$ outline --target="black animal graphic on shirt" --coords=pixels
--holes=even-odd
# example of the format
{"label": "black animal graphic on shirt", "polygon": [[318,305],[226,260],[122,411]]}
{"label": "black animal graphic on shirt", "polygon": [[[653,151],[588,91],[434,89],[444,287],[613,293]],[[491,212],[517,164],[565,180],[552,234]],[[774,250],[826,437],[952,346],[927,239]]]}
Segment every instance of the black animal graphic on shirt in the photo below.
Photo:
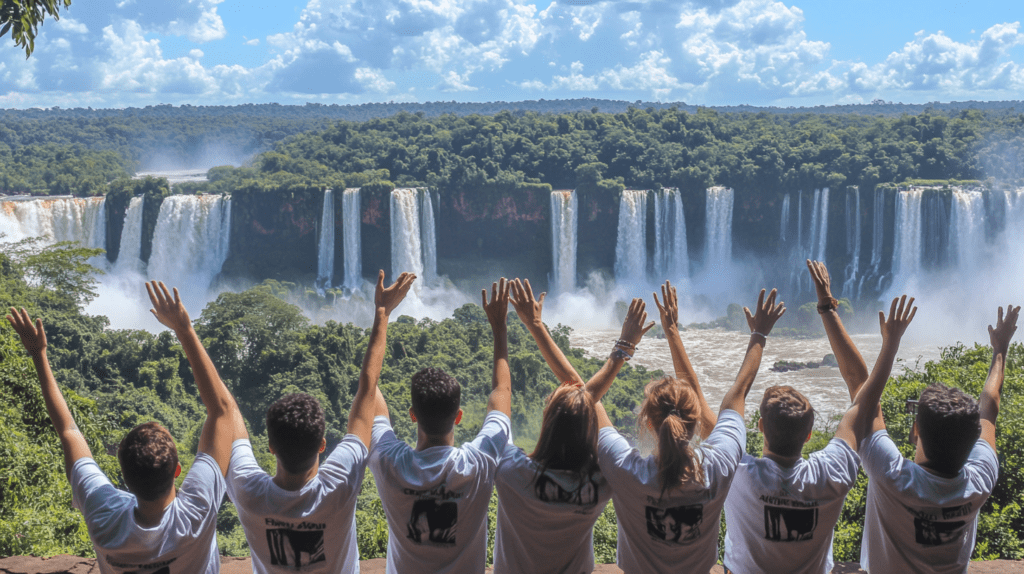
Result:
{"label": "black animal graphic on shirt", "polygon": [[541,502],[571,504],[582,506],[592,506],[598,503],[599,487],[596,481],[590,480],[585,483],[578,489],[574,491],[565,490],[553,479],[545,474],[541,474],[537,477],[534,487],[534,493]]}
{"label": "black animal graphic on shirt", "polygon": [[703,517],[703,505],[697,504],[660,509],[656,507],[646,506],[646,512],[647,532],[653,539],[675,544],[686,545],[696,540],[700,535],[700,527]]}
{"label": "black animal graphic on shirt", "polygon": [[316,530],[267,529],[267,540],[270,551],[271,565],[277,565],[299,567],[325,561],[323,538],[323,530]]}
{"label": "black animal graphic on shirt", "polygon": [[418,543],[430,542],[435,544],[454,545],[456,541],[456,533],[458,509],[456,502],[439,502],[434,499],[421,499],[414,503],[410,520],[408,524],[408,538]]}
{"label": "black animal graphic on shirt", "polygon": [[818,522],[818,508],[795,508],[771,506],[764,506],[765,538],[772,541],[781,542],[793,542],[813,539],[813,534]]}

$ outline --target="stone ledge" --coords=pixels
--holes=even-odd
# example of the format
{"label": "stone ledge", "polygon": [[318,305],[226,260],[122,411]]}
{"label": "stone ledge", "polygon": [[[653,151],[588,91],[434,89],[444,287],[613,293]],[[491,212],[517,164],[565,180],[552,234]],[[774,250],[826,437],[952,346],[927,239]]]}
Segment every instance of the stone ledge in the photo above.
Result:
{"label": "stone ledge", "polygon": [[[94,559],[65,555],[48,558],[32,557],[23,556],[0,558],[0,574],[99,574]],[[1024,571],[1024,561],[997,560],[988,562],[972,562],[969,569],[969,574],[1018,574]],[[222,557],[221,574],[252,574],[252,569],[248,558]],[[385,574],[385,559],[375,559],[360,562],[360,574]],[[857,574],[863,572],[856,563],[841,563],[836,565],[833,574]],[[622,574],[615,565],[606,564],[596,566],[595,574]],[[723,570],[719,565],[712,569],[711,574],[723,574]]]}

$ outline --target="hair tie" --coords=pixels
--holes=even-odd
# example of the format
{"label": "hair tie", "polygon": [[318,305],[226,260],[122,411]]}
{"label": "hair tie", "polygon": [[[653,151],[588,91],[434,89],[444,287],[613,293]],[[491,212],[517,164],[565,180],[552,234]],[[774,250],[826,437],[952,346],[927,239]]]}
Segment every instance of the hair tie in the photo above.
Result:
{"label": "hair tie", "polygon": [[683,419],[683,417],[681,413],[677,409],[673,409],[669,411],[668,416],[675,416],[681,419]]}

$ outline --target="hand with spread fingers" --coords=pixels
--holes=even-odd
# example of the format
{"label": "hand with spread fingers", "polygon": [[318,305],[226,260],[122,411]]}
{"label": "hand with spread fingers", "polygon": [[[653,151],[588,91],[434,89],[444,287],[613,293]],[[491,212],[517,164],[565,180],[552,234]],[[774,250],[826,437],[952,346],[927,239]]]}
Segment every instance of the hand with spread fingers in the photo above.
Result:
{"label": "hand with spread fingers", "polygon": [[384,285],[385,274],[383,270],[379,270],[378,279],[375,290],[375,295],[374,299],[376,308],[383,311],[386,316],[389,316],[400,303],[404,300],[417,276],[408,272],[401,273],[395,282],[386,288]]}
{"label": "hand with spread fingers", "polygon": [[678,301],[676,289],[668,280],[661,286],[662,297],[663,303],[659,301],[657,293],[652,293],[655,303],[659,310],[663,329],[667,330],[671,327],[678,327],[679,317]]}
{"label": "hand with spread fingers", "polygon": [[766,300],[765,296],[766,292],[763,288],[759,295],[756,311],[753,315],[748,308],[744,307],[745,316],[752,333],[758,334],[767,337],[777,321],[784,314],[786,310],[783,302],[775,303],[777,295],[777,290],[773,288]]}
{"label": "hand with spread fingers", "polygon": [[824,263],[819,261],[814,261],[807,259],[806,263],[814,285],[819,304],[824,304],[832,301],[832,294],[830,288],[830,275]]}
{"label": "hand with spread fingers", "polygon": [[7,318],[19,336],[23,345],[30,355],[34,357],[43,354],[47,346],[47,340],[41,319],[37,318],[34,324],[26,310],[22,308],[19,313],[14,307],[9,308],[10,313]]}
{"label": "hand with spread fingers", "polygon": [[520,319],[528,329],[539,327],[543,325],[542,320],[542,315],[543,303],[547,293],[541,293],[539,297],[535,298],[529,280],[521,281],[517,278],[511,282],[511,296],[510,301],[517,314]]}
{"label": "hand with spread fingers", "polygon": [[894,298],[891,304],[888,321],[886,318],[884,312],[880,311],[879,316],[880,327],[883,343],[894,341],[898,343],[916,314],[917,307],[913,307],[914,299],[912,296],[908,302],[906,294],[899,298]]}
{"label": "hand with spread fingers", "polygon": [[510,283],[503,276],[498,282],[492,283],[491,296],[490,301],[488,301],[486,288],[481,291],[482,301],[482,305],[491,325],[506,325],[511,281]]}
{"label": "hand with spread fingers", "polygon": [[646,303],[641,298],[634,298],[631,303],[624,320],[620,334],[620,340],[628,343],[635,348],[642,338],[654,325],[654,321],[647,323]]}
{"label": "hand with spread fingers", "polygon": [[990,336],[990,342],[993,348],[994,352],[1005,355],[1008,351],[1009,344],[1017,328],[1017,321],[1021,307],[1019,306],[1008,305],[1006,309],[1006,313],[1004,318],[1004,308],[998,307],[998,316],[995,328],[991,325],[987,328]]}
{"label": "hand with spread fingers", "polygon": [[177,333],[191,328],[191,321],[188,313],[181,301],[178,289],[173,288],[173,297],[163,282],[151,281],[145,284],[153,308],[150,310],[160,323]]}

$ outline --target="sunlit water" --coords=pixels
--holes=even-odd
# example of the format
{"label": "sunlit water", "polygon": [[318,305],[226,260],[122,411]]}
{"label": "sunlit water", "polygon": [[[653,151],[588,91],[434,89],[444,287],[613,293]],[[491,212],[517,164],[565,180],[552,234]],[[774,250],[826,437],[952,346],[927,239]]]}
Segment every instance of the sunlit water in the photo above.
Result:
{"label": "sunlit water", "polygon": [[[766,388],[778,384],[790,385],[807,396],[819,414],[819,421],[826,421],[834,414],[844,413],[850,403],[849,394],[838,368],[820,368],[778,373],[770,370],[775,361],[819,362],[827,354],[832,353],[827,337],[800,339],[785,337],[769,337],[758,374],[747,401],[747,412],[753,412]],[[710,405],[717,410],[723,397],[735,380],[750,337],[745,333],[715,329],[711,330],[684,330],[680,335]],[[671,375],[674,371],[667,340],[647,337],[641,343],[631,363],[651,369],[660,369]],[[570,335],[571,346],[583,349],[588,357],[606,358],[619,334],[619,330],[577,330]],[[906,337],[901,345],[893,371],[894,376],[905,369],[922,367],[926,361],[938,359],[942,348],[929,344],[917,343]],[[851,336],[871,371],[881,346],[881,336],[876,334],[860,334]]]}

